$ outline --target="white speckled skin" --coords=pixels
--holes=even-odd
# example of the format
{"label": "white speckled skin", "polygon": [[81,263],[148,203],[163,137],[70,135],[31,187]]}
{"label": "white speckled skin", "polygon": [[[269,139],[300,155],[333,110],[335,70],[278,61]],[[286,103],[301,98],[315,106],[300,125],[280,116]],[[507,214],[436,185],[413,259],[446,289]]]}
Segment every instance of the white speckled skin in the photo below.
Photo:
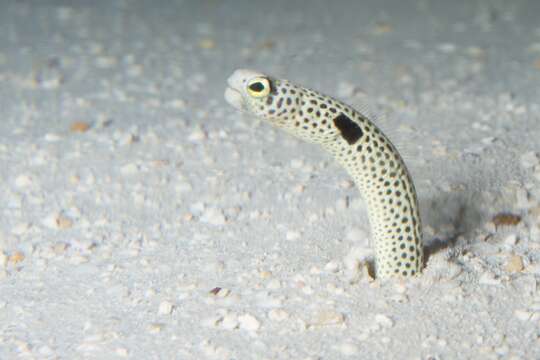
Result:
{"label": "white speckled skin", "polygon": [[[409,173],[401,157],[389,139],[365,116],[337,100],[312,90],[295,85],[286,80],[277,79],[255,71],[242,69],[234,72],[228,80],[229,86],[225,93],[226,100],[236,108],[262,118],[295,136],[312,143],[317,143],[333,155],[351,175],[367,204],[375,252],[377,278],[387,278],[392,276],[407,277],[419,274],[423,266],[423,251],[421,225],[415,188]],[[248,89],[248,85],[261,79],[261,84],[270,84],[269,92],[263,96],[254,96]]]}

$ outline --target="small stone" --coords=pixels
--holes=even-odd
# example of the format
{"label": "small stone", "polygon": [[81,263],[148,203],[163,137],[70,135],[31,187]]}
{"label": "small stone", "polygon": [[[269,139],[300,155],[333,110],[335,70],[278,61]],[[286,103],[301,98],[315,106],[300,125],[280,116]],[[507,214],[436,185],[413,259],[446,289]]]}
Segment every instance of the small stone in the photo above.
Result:
{"label": "small stone", "polygon": [[513,255],[511,256],[510,256],[507,262],[505,267],[506,271],[511,272],[521,272],[524,268],[523,260],[521,256],[517,255]]}
{"label": "small stone", "polygon": [[520,161],[523,168],[528,169],[533,167],[539,164],[540,160],[537,153],[532,151],[525,153],[520,157]]}
{"label": "small stone", "polygon": [[207,135],[205,131],[202,128],[198,127],[194,129],[188,137],[188,140],[194,142],[198,142],[203,141],[207,139]]}
{"label": "small stone", "polygon": [[373,34],[378,35],[386,34],[391,32],[394,30],[391,24],[390,24],[383,22],[379,22],[374,26],[373,31],[372,29]]}
{"label": "small stone", "polygon": [[16,251],[9,257],[9,262],[13,263],[15,265],[21,262],[25,259],[25,255],[22,252]]}
{"label": "small stone", "polygon": [[87,256],[76,254],[70,258],[69,263],[75,265],[79,265],[85,263],[87,263],[89,260]]}
{"label": "small stone", "polygon": [[223,317],[219,315],[215,315],[202,320],[201,323],[202,325],[206,327],[217,328],[221,323],[223,319]]}
{"label": "small stone", "polygon": [[337,348],[343,355],[348,356],[352,356],[357,355],[359,350],[357,346],[349,342],[345,342],[337,346]]}
{"label": "small stone", "polygon": [[53,349],[46,345],[42,345],[44,346],[41,346],[37,349],[39,354],[46,357],[51,357],[54,353]]}
{"label": "small stone", "polygon": [[294,241],[299,239],[301,237],[301,233],[297,231],[294,231],[290,230],[286,232],[286,239],[290,241]]}
{"label": "small stone", "polygon": [[25,188],[30,186],[33,184],[33,180],[32,177],[26,174],[21,174],[15,179],[15,183],[16,187],[21,188]]}
{"label": "small stone", "polygon": [[90,126],[88,123],[81,121],[76,121],[72,123],[70,127],[70,131],[79,133],[83,133],[89,130]]}
{"label": "small stone", "polygon": [[227,223],[226,218],[221,209],[213,208],[209,208],[205,209],[200,219],[202,223],[206,223],[217,226],[224,225]]}
{"label": "small stone", "polygon": [[363,230],[359,228],[352,228],[347,231],[345,238],[349,241],[355,243],[367,243],[368,236],[366,232],[366,231]]}
{"label": "small stone", "polygon": [[121,357],[126,357],[130,354],[129,353],[128,349],[121,347],[120,348],[116,348],[115,351],[116,355],[120,356]]}
{"label": "small stone", "polygon": [[277,279],[273,279],[269,281],[267,285],[267,289],[272,290],[280,289],[281,287],[281,281],[280,281]]}
{"label": "small stone", "polygon": [[268,315],[269,319],[275,321],[279,321],[277,322],[283,321],[289,318],[289,314],[285,311],[282,309],[273,309],[269,311]]}
{"label": "small stone", "polygon": [[517,237],[517,235],[512,233],[513,234],[509,234],[503,239],[504,243],[511,246],[516,244],[518,240]]}
{"label": "small stone", "polygon": [[495,276],[490,272],[485,271],[479,278],[479,283],[485,285],[498,285],[501,283],[500,279],[495,278]]}
{"label": "small stone", "polygon": [[31,226],[29,223],[20,223],[13,227],[11,231],[12,233],[13,234],[18,236],[23,235],[27,233]]}
{"label": "small stone", "polygon": [[529,321],[533,315],[532,312],[525,310],[518,309],[514,311],[514,313],[515,317],[521,321]]}
{"label": "small stone", "polygon": [[153,323],[148,326],[148,332],[152,334],[156,334],[161,332],[164,328],[164,324],[160,323]]}
{"label": "small stone", "polygon": [[56,142],[60,140],[62,138],[58,135],[53,133],[46,133],[44,137],[45,141],[50,142]]}
{"label": "small stone", "polygon": [[354,187],[354,182],[350,180],[344,180],[339,183],[340,188],[345,189],[349,189]]}
{"label": "small stone", "polygon": [[172,313],[174,306],[170,301],[162,301],[159,306],[158,310],[158,314],[163,315],[169,315]]}
{"label": "small stone", "polygon": [[168,104],[170,107],[175,109],[182,110],[186,108],[186,103],[184,100],[180,99],[172,99]]}
{"label": "small stone", "polygon": [[235,314],[228,314],[223,317],[221,324],[222,329],[231,330],[236,329],[239,325],[240,324],[239,319]]}
{"label": "small stone", "polygon": [[441,43],[443,44],[439,44],[438,48],[441,52],[446,53],[452,53],[456,51],[456,45],[451,43]]}
{"label": "small stone", "polygon": [[133,163],[130,163],[125,165],[120,168],[120,173],[123,175],[132,175],[137,173],[138,171],[139,173],[139,168],[137,164]]}
{"label": "small stone", "polygon": [[341,198],[336,201],[336,209],[341,211],[346,210],[349,206],[349,201],[347,197],[343,198]]}
{"label": "small stone", "polygon": [[327,272],[335,273],[339,271],[339,263],[335,261],[331,261],[327,263],[324,268]]}
{"label": "small stone", "polygon": [[376,315],[375,316],[375,321],[379,324],[384,327],[389,328],[393,327],[394,323],[392,319],[389,317],[383,314],[378,314]]}
{"label": "small stone", "polygon": [[66,218],[67,217],[60,216],[57,220],[57,225],[59,229],[67,229],[72,227],[73,223],[70,219]]}
{"label": "small stone", "polygon": [[260,327],[261,325],[259,321],[253,316],[249,314],[245,314],[238,317],[238,319],[240,324],[240,328],[250,331],[257,331]]}
{"label": "small stone", "polygon": [[199,41],[199,47],[202,49],[211,49],[215,48],[216,44],[214,40],[210,38],[206,38]]}
{"label": "small stone", "polygon": [[0,267],[5,268],[7,265],[9,258],[4,251],[0,249]]}
{"label": "small stone", "polygon": [[337,93],[338,97],[343,98],[349,98],[356,94],[359,91],[356,85],[353,84],[348,82],[341,82],[338,84]]}
{"label": "small stone", "polygon": [[311,323],[312,326],[325,326],[340,325],[344,323],[345,319],[344,315],[340,313],[333,310],[322,310],[315,315]]}
{"label": "small stone", "polygon": [[63,243],[58,243],[54,245],[52,249],[54,253],[54,254],[59,255],[63,254],[67,249],[67,244]]}
{"label": "small stone", "polygon": [[122,146],[131,145],[139,141],[139,137],[137,135],[130,133],[124,133],[126,134],[121,134],[117,139],[117,143]]}
{"label": "small stone", "polygon": [[73,226],[73,222],[69,219],[62,215],[58,213],[52,213],[44,219],[43,218],[42,224],[47,227],[49,228],[58,230],[59,229],[67,229],[72,227]]}
{"label": "small stone", "polygon": [[118,63],[118,59],[116,57],[112,56],[100,56],[95,59],[95,63],[96,67],[100,68],[105,69],[113,67]]}
{"label": "small stone", "polygon": [[529,207],[530,203],[530,195],[526,188],[517,188],[515,193],[516,197],[516,201],[515,206],[520,209],[525,209]]}

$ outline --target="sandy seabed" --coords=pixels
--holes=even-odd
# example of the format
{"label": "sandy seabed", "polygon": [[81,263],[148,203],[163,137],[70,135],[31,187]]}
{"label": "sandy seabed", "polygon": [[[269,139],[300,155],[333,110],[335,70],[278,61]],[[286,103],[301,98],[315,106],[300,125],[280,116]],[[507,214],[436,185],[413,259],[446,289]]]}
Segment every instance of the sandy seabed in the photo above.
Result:
{"label": "sandy seabed", "polygon": [[[156,1],[0,1],[0,359],[336,359],[540,359],[540,3],[536,1]],[[368,103],[403,153],[412,171],[421,202],[426,246],[430,254],[423,276],[411,280],[382,282],[365,275],[365,259],[370,259],[369,228],[365,206],[346,173],[317,146],[302,143],[256,119],[238,113],[222,100],[227,78],[238,67],[257,69],[331,94],[356,107]]]}

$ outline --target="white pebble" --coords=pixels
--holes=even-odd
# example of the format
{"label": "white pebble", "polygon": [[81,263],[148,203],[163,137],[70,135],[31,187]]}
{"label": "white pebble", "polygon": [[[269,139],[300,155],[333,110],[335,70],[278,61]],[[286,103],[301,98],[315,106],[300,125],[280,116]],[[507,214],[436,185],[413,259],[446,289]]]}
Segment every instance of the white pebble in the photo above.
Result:
{"label": "white pebble", "polygon": [[520,162],[523,168],[528,169],[533,167],[539,164],[540,160],[537,153],[531,151],[523,154],[520,158]]}
{"label": "white pebble", "polygon": [[62,138],[58,135],[53,133],[47,133],[44,137],[45,141],[50,142],[56,142],[60,140]]}
{"label": "white pebble", "polygon": [[451,53],[455,52],[457,46],[451,43],[441,43],[443,44],[439,44],[438,48],[439,50],[440,51],[444,53]]}
{"label": "white pebble", "polygon": [[347,82],[340,82],[338,85],[337,92],[337,96],[341,98],[348,98],[353,96],[358,90],[358,89],[354,84]]}
{"label": "white pebble", "polygon": [[202,320],[201,323],[204,326],[214,328],[218,327],[218,325],[222,322],[223,318],[221,316],[217,315],[207,318]]}
{"label": "white pebble", "polygon": [[528,321],[531,319],[532,315],[532,314],[530,311],[518,309],[519,310],[515,310],[514,313],[515,317],[521,321]]}
{"label": "white pebble", "polygon": [[131,175],[136,174],[139,170],[139,168],[137,164],[133,163],[129,163],[121,167],[120,172],[124,175]]}
{"label": "white pebble", "polygon": [[239,321],[238,317],[234,314],[228,314],[223,317],[221,324],[222,329],[231,330],[236,329],[239,325]]}
{"label": "white pebble", "polygon": [[353,242],[356,243],[367,243],[368,237],[365,231],[359,228],[350,228],[347,232],[345,237],[347,241]]}
{"label": "white pebble", "polygon": [[69,263],[75,265],[79,265],[88,262],[89,260],[87,256],[79,255],[78,254],[73,256],[72,256],[69,261]]}
{"label": "white pebble", "polygon": [[504,240],[504,243],[508,245],[514,245],[516,244],[518,239],[516,234],[512,234],[514,233],[507,235]]}
{"label": "white pebble", "polygon": [[304,161],[300,159],[292,159],[290,162],[291,167],[297,169],[302,168],[304,165]]}
{"label": "white pebble", "polygon": [[115,350],[116,355],[120,356],[121,357],[127,357],[129,354],[128,349],[121,347]]}
{"label": "white pebble", "polygon": [[348,356],[353,356],[358,354],[358,347],[355,345],[349,342],[345,342],[336,347],[343,355]]}
{"label": "white pebble", "polygon": [[121,134],[117,139],[118,144],[122,146],[130,145],[139,141],[139,137],[137,135],[129,133],[124,133],[126,134]]}
{"label": "white pebble", "polygon": [[164,324],[158,323],[153,323],[148,326],[148,332],[152,334],[156,334],[161,332],[163,330],[164,326]]}
{"label": "white pebble", "polygon": [[269,319],[275,321],[279,321],[277,322],[283,321],[289,318],[289,314],[285,311],[282,309],[273,309],[269,311],[268,315]]}
{"label": "white pebble", "polygon": [[384,327],[389,328],[393,327],[394,323],[392,319],[389,317],[383,314],[378,314],[376,315],[375,316],[375,321],[379,324]]}
{"label": "white pebble", "polygon": [[349,206],[349,202],[347,197],[343,198],[341,198],[336,201],[336,209],[341,211],[346,210]]}
{"label": "white pebble", "polygon": [[0,248],[0,267],[5,268],[7,265],[9,258],[6,253],[2,250]]}
{"label": "white pebble", "polygon": [[311,325],[316,326],[322,326],[339,325],[344,323],[345,319],[344,315],[340,313],[333,310],[324,310],[317,313],[313,318]]}
{"label": "white pebble", "polygon": [[281,288],[281,281],[280,281],[277,279],[273,279],[269,281],[267,285],[267,289],[271,290],[275,290]]}
{"label": "white pebble", "polygon": [[204,129],[199,128],[195,128],[190,134],[188,137],[188,140],[194,142],[199,142],[204,140],[207,139],[207,135],[205,131],[202,130]]}
{"label": "white pebble", "polygon": [[498,285],[501,283],[500,279],[495,278],[494,274],[491,273],[486,271],[480,276],[479,281],[480,284],[489,285]]}
{"label": "white pebble", "polygon": [[207,223],[213,225],[219,226],[220,225],[225,225],[227,220],[221,209],[213,208],[208,208],[204,210],[203,214],[200,219],[202,223]]}
{"label": "white pebble", "polygon": [[40,346],[38,350],[39,354],[45,356],[45,357],[49,357],[53,355],[54,353],[53,349],[46,345],[42,345],[44,346]]}
{"label": "white pebble", "polygon": [[516,207],[521,209],[528,208],[529,206],[529,195],[528,191],[524,188],[520,187],[521,188],[516,189]]}
{"label": "white pebble", "polygon": [[25,174],[21,174],[15,179],[15,183],[16,187],[21,188],[23,188],[31,186],[33,184],[33,180],[31,176]]}
{"label": "white pebble", "polygon": [[176,109],[181,110],[185,109],[186,105],[186,103],[184,100],[180,99],[172,99],[168,104],[169,107]]}
{"label": "white pebble", "polygon": [[335,273],[339,271],[339,263],[335,261],[331,261],[326,264],[324,269],[328,272]]}
{"label": "white pebble", "polygon": [[175,191],[179,193],[183,193],[190,192],[192,189],[192,185],[188,182],[187,181],[182,179],[175,186]]}
{"label": "white pebble", "polygon": [[116,57],[112,56],[100,56],[95,59],[95,63],[96,67],[104,69],[113,67],[114,66],[118,63],[118,59]]}
{"label": "white pebble", "polygon": [[253,316],[249,314],[245,314],[238,317],[239,322],[240,324],[240,328],[250,331],[257,331],[260,327],[261,325],[259,321]]}
{"label": "white pebble", "polygon": [[301,237],[301,233],[297,231],[288,230],[286,234],[286,239],[290,241],[293,241],[299,239]]}
{"label": "white pebble", "polygon": [[42,224],[47,227],[49,228],[58,230],[59,229],[66,229],[72,227],[72,221],[58,213],[52,213],[46,217],[42,220]]}
{"label": "white pebble", "polygon": [[27,233],[30,228],[31,225],[28,223],[21,223],[16,225],[11,229],[12,234],[19,236],[24,234]]}
{"label": "white pebble", "polygon": [[163,315],[168,315],[172,313],[174,306],[170,301],[162,301],[159,306],[158,310],[158,314]]}

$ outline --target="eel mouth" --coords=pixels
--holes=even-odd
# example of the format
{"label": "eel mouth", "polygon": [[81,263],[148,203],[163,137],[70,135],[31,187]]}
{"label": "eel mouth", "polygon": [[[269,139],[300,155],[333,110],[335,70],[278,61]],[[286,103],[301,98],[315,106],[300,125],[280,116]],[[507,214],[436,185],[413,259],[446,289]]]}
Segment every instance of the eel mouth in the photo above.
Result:
{"label": "eel mouth", "polygon": [[224,96],[225,99],[230,105],[239,110],[244,111],[245,109],[244,101],[240,91],[230,86],[228,86],[225,91]]}

